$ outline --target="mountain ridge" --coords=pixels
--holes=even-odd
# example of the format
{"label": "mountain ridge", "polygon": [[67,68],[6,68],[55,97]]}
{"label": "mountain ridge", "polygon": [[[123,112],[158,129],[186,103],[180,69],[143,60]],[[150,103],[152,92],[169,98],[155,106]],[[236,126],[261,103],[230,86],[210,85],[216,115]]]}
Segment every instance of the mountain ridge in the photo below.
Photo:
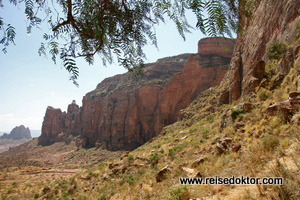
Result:
{"label": "mountain ridge", "polygon": [[[101,146],[106,149],[111,150],[131,150],[141,145],[160,133],[163,127],[176,121],[180,110],[183,109],[203,91],[220,83],[228,68],[234,44],[234,40],[230,39],[212,38],[205,38],[198,43],[199,47],[199,52],[195,54],[185,54],[159,59],[154,63],[146,64],[143,78],[134,78],[128,73],[107,78],[97,85],[96,89],[86,94],[83,99],[81,108],[74,102],[68,106],[68,112],[64,113],[59,109],[48,107],[43,124],[41,137],[39,138],[40,144],[45,145],[55,142],[63,141],[71,135],[76,136],[80,136],[81,140],[78,140],[78,145],[86,146]],[[209,50],[205,51],[206,46]]]}

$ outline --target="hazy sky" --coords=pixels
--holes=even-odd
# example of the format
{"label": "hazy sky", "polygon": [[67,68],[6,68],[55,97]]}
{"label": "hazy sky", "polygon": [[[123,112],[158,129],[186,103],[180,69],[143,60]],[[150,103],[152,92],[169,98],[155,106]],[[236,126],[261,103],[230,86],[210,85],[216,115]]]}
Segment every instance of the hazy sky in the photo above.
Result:
{"label": "hazy sky", "polygon": [[[45,30],[33,29],[32,33],[28,36],[26,33],[26,24],[28,23],[23,13],[24,9],[7,4],[6,3],[4,9],[0,9],[0,16],[4,18],[5,22],[14,26],[17,32],[16,45],[9,46],[7,55],[0,51],[0,131],[4,131],[8,132],[13,128],[22,124],[31,129],[40,130],[47,106],[51,106],[62,109],[64,112],[72,100],[76,100],[77,104],[82,105],[82,97],[88,92],[94,89],[104,78],[119,74],[126,72],[124,68],[115,64],[106,67],[102,66],[101,60],[96,60],[94,65],[90,66],[82,60],[78,61],[78,65],[80,68],[79,89],[70,81],[68,73],[59,62],[56,66],[50,58],[40,57],[37,52],[41,42],[43,42],[42,36]],[[156,29],[158,41],[158,46],[159,50],[152,46],[148,46],[144,49],[148,59],[146,62],[153,62],[160,58],[185,53],[197,53],[197,41],[205,36],[198,30],[193,31],[192,34],[186,34],[186,42],[180,37],[173,23],[162,24]]]}

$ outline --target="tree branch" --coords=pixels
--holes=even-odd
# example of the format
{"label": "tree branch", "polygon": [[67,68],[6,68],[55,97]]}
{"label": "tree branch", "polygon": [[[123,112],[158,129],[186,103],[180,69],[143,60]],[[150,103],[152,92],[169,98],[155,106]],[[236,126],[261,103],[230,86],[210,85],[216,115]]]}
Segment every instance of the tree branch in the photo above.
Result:
{"label": "tree branch", "polygon": [[94,38],[94,35],[88,34],[85,32],[81,30],[80,29],[77,25],[76,22],[77,22],[74,18],[72,14],[72,0],[68,0],[68,9],[67,20],[59,24],[52,29],[54,32],[58,30],[61,27],[66,25],[71,24],[71,25],[79,34],[83,35],[87,38],[92,39]]}
{"label": "tree branch", "polygon": [[65,21],[59,24],[52,29],[52,31],[56,32],[59,28],[68,24],[69,24],[71,23],[67,20],[68,21]]}
{"label": "tree branch", "polygon": [[93,53],[85,54],[80,55],[80,54],[74,58],[82,57],[86,57],[93,56],[103,47],[103,42],[101,42],[101,43],[98,47]]}
{"label": "tree branch", "polygon": [[126,4],[126,0],[122,0],[122,4],[126,12],[128,12],[129,9],[128,8]]}

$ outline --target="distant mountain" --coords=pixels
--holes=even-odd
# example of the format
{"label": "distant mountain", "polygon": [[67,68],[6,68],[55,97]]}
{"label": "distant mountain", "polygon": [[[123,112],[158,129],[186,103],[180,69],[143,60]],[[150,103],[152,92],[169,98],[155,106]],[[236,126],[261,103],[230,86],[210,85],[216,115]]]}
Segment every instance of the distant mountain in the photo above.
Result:
{"label": "distant mountain", "polygon": [[6,151],[10,148],[24,143],[32,139],[31,135],[31,131],[23,125],[15,127],[8,135],[6,132],[1,132],[0,141],[0,152],[2,152]]}
{"label": "distant mountain", "polygon": [[21,125],[16,127],[9,133],[11,134],[4,133],[0,138],[1,139],[11,139],[16,140],[27,139],[31,139],[32,137],[31,138],[31,133],[28,127],[26,129],[24,125]]}
{"label": "distant mountain", "polygon": [[[41,134],[41,130],[31,130],[31,134],[32,138],[37,137],[39,137]],[[9,133],[9,131],[0,131],[0,136],[1,136],[5,133]]]}

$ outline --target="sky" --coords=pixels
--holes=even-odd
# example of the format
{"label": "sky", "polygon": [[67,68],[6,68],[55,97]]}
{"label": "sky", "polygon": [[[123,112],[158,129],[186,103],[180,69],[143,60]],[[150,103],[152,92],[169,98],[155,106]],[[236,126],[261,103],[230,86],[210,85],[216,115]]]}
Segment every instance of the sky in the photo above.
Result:
{"label": "sky", "polygon": [[[97,56],[94,65],[88,65],[84,60],[77,60],[80,73],[78,81],[80,87],[76,87],[69,79],[69,75],[59,62],[55,65],[50,58],[40,57],[38,54],[38,48],[43,40],[42,36],[47,30],[47,25],[43,30],[33,29],[30,35],[26,35],[26,29],[27,21],[24,14],[24,9],[19,6],[16,7],[7,3],[4,8],[0,8],[0,15],[7,24],[12,24],[16,29],[17,35],[15,41],[16,45],[9,46],[6,54],[0,51],[0,131],[9,132],[16,126],[23,124],[33,130],[41,130],[43,119],[48,105],[66,111],[68,105],[74,100],[81,106],[83,96],[90,91],[94,90],[98,84],[104,79],[115,75],[125,73],[126,69],[116,63],[111,65],[103,66],[102,61]],[[197,43],[201,38],[206,37],[198,30],[193,30],[191,34],[187,33],[185,42],[178,33],[174,24],[168,21],[164,24],[160,24],[156,29],[158,44],[158,49],[150,45],[145,47],[144,51],[147,57],[146,63],[153,62],[160,58],[186,53],[197,53]],[[196,23],[193,15],[189,14],[188,19],[192,26]]]}

